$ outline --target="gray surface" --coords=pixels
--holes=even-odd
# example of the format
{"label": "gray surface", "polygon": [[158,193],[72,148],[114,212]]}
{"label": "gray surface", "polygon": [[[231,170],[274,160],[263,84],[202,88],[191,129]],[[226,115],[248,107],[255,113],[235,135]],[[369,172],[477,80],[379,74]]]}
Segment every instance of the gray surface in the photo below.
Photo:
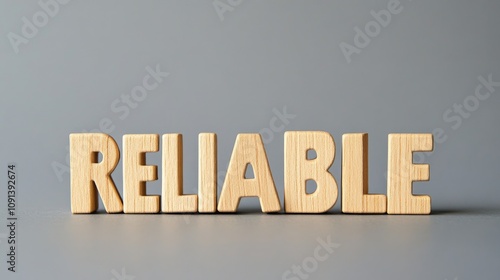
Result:
{"label": "gray surface", "polygon": [[[400,1],[403,9],[348,63],[339,46],[342,42],[354,44],[355,26],[362,28],[373,19],[369,11],[386,9],[388,1],[244,1],[220,19],[210,1],[73,1],[61,6],[57,14],[15,53],[8,39],[9,31],[21,35],[22,17],[31,18],[40,8],[35,1],[0,1],[0,88],[3,96],[0,105],[0,169],[8,162],[17,162],[19,175],[19,210],[22,214],[19,230],[19,279],[119,279],[112,273],[123,268],[138,279],[203,277],[212,278],[280,279],[283,272],[312,254],[319,238],[330,237],[341,246],[311,274],[310,279],[342,278],[441,279],[499,279],[499,211],[500,194],[499,129],[500,86],[458,123],[442,117],[448,109],[471,98],[482,77],[500,81],[500,27],[499,1]],[[195,193],[197,181],[197,133],[209,131],[218,133],[221,179],[226,168],[237,132],[261,132],[284,106],[293,117],[284,130],[326,130],[336,138],[338,156],[331,170],[340,183],[341,135],[347,132],[368,132],[370,136],[370,191],[385,194],[388,132],[430,132],[439,127],[447,137],[438,136],[434,154],[415,158],[431,164],[431,182],[415,184],[415,192],[432,195],[434,209],[442,210],[430,216],[416,217],[326,215],[266,215],[258,213],[258,201],[250,198],[241,203],[246,215],[191,215],[188,224],[182,215],[133,216],[127,215],[70,216],[69,174],[55,175],[53,164],[65,164],[69,133],[95,129],[104,117],[114,121],[111,134],[120,145],[123,133],[158,133],[179,132],[184,134],[184,178],[186,193]],[[143,82],[148,65],[171,73],[125,118],[110,107],[113,101]],[[277,131],[265,145],[279,195],[283,199],[283,133]],[[148,183],[148,194],[160,193],[160,182]],[[121,192],[121,162],[113,175]],[[150,154],[147,163],[160,165],[160,154]],[[1,265],[0,276],[13,278]],[[5,239],[0,239],[2,256],[6,246]],[[5,199],[0,199],[0,209],[5,209]],[[3,182],[1,196],[6,194]]]}
{"label": "gray surface", "polygon": [[325,260],[318,263],[317,269],[308,274],[310,279],[497,279],[500,274],[499,260],[500,210],[468,209],[437,211],[431,216],[345,215],[298,215],[247,213],[228,215],[81,215],[73,216],[66,212],[41,212],[25,213],[20,229],[21,233],[20,272],[17,279],[113,279],[115,270],[120,275],[125,267],[125,275],[134,276],[138,279],[282,279],[282,275],[294,265],[301,265],[305,260],[314,256],[314,251],[320,244],[316,239],[329,240],[336,245],[332,252],[320,251],[321,258],[327,256]]}

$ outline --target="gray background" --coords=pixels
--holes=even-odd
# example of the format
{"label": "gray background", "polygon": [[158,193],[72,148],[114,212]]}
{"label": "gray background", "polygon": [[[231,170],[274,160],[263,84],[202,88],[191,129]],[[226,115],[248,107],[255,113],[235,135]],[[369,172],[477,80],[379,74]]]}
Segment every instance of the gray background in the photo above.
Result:
{"label": "gray background", "polygon": [[[364,28],[373,18],[369,11],[387,9],[387,1],[243,1],[219,17],[211,1],[74,1],[59,6],[59,10],[17,53],[8,39],[10,31],[22,36],[23,17],[31,19],[41,9],[36,1],[0,1],[0,7],[0,87],[1,91],[0,154],[1,169],[9,162],[17,162],[19,181],[18,274],[7,273],[3,260],[0,275],[13,279],[125,279],[123,272],[138,279],[281,279],[284,272],[312,257],[319,238],[335,242],[339,246],[308,275],[308,279],[498,279],[500,274],[499,155],[500,86],[457,123],[442,116],[455,105],[472,100],[480,76],[500,82],[500,1],[401,1],[402,11],[392,16],[390,23],[348,62],[340,48],[342,42],[354,45],[355,27]],[[370,192],[386,194],[387,134],[394,132],[431,132],[441,128],[433,154],[419,154],[414,159],[431,164],[431,182],[415,183],[415,192],[432,195],[433,214],[429,216],[341,215],[339,201],[329,215],[261,215],[257,198],[247,198],[241,202],[242,215],[70,215],[69,173],[57,175],[52,166],[66,163],[68,134],[96,129],[104,117],[114,122],[111,134],[120,146],[123,133],[182,133],[184,137],[184,192],[197,193],[197,134],[205,131],[218,133],[220,186],[237,133],[269,130],[271,121],[282,108],[296,116],[281,128],[285,130],[326,130],[335,137],[338,155],[331,170],[340,185],[341,135],[348,132],[369,132]],[[170,74],[122,120],[111,104],[123,95],[128,95],[156,65]],[[265,146],[281,201],[283,197],[283,131],[274,131]],[[5,216],[6,177],[2,179],[1,217]],[[113,175],[120,192],[122,188],[121,161]],[[160,181],[148,183],[148,194],[160,194]],[[5,228],[0,229],[2,261],[6,252]],[[148,155],[148,163],[161,166],[159,153]]]}

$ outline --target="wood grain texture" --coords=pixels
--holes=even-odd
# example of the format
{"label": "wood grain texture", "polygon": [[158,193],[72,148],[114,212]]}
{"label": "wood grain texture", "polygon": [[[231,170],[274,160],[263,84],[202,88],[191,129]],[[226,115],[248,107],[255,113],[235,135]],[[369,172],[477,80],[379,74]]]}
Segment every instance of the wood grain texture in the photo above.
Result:
{"label": "wood grain texture", "polygon": [[413,164],[413,152],[429,152],[433,150],[433,134],[389,134],[388,139],[388,179],[387,186],[388,214],[429,214],[431,211],[431,198],[427,195],[412,195],[412,185],[414,181],[428,181],[430,177],[428,164]]}
{"label": "wood grain texture", "polygon": [[195,194],[183,195],[183,142],[181,134],[164,134],[162,138],[162,212],[167,213],[177,213],[198,212],[198,196]]}
{"label": "wood grain texture", "polygon": [[199,164],[198,171],[198,211],[201,213],[215,213],[217,210],[217,136],[213,133],[199,133],[198,142],[199,149],[198,154],[199,158],[198,163]]}
{"label": "wood grain texture", "polygon": [[[320,131],[287,131],[284,136],[285,140],[284,155],[284,174],[285,212],[290,213],[320,213],[328,211],[335,204],[338,194],[338,187],[334,177],[328,170],[333,163],[335,158],[335,143],[333,138],[329,133]],[[311,194],[307,194],[306,189],[306,181],[310,179],[314,180],[317,186],[316,190]],[[315,159],[307,159],[307,153],[310,149],[314,150],[317,155]]]}
{"label": "wood grain texture", "polygon": [[[236,212],[241,198],[255,196],[259,197],[262,210],[262,212],[276,212],[281,210],[279,199],[269,165],[263,142],[260,134],[238,134],[235,143],[220,197],[218,207],[218,212]],[[248,164],[251,164],[254,171],[254,178],[245,178],[245,172]]]}
{"label": "wood grain texture", "polygon": [[[71,195],[71,209],[72,213],[91,213],[97,210],[98,206],[97,190],[101,197],[106,211],[109,213],[118,213],[123,211],[123,204],[119,193],[111,176],[118,163],[120,156],[119,148],[115,141],[111,136],[100,133],[78,133],[74,134],[70,134],[70,173]],[[102,161],[98,163],[98,151],[103,155]]]}
{"label": "wood grain texture", "polygon": [[342,146],[342,213],[386,213],[387,207],[387,199],[386,195],[380,194],[368,194],[368,133],[351,133],[343,135]]}
{"label": "wood grain texture", "polygon": [[146,195],[146,181],[154,181],[158,179],[158,175],[157,166],[153,165],[146,165],[146,153],[151,152],[158,152],[159,148],[159,135],[155,134],[140,134],[132,135],[123,135],[123,181],[124,213],[158,213],[160,210],[160,197],[157,195]]}

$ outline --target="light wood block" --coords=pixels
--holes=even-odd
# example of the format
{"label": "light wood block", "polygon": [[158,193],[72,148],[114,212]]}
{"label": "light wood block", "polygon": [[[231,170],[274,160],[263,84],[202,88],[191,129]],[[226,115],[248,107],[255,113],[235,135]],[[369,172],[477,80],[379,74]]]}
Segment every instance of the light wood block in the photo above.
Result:
{"label": "light wood block", "polygon": [[159,135],[155,134],[138,134],[134,135],[123,135],[123,183],[124,213],[158,213],[160,210],[160,197],[157,195],[146,195],[146,181],[154,181],[158,179],[157,165],[146,165],[146,152],[159,152]]}
{"label": "light wood block", "polygon": [[199,144],[199,158],[198,165],[199,163],[198,174],[198,211],[202,213],[214,213],[217,209],[217,137],[215,133],[201,133],[199,136],[198,146]]}
{"label": "light wood block", "polygon": [[[97,210],[98,206],[97,190],[99,192],[105,208],[108,213],[118,213],[123,211],[123,204],[119,193],[110,175],[116,167],[120,157],[119,149],[117,144],[111,136],[100,133],[78,133],[76,134],[70,134],[70,170],[71,192],[71,209],[72,213],[91,213]],[[102,161],[98,163],[98,151],[103,155]]]}
{"label": "light wood block", "polygon": [[[290,131],[285,132],[284,163],[284,174],[285,212],[290,213],[320,213],[328,211],[335,204],[338,194],[338,187],[334,177],[328,170],[333,163],[335,158],[335,143],[333,138],[329,133],[320,131]],[[314,180],[317,185],[315,192],[307,195],[306,188],[306,181],[310,179]],[[311,149],[315,150],[317,155],[316,159],[307,159],[307,151]]]}
{"label": "light wood block", "polygon": [[388,214],[429,214],[431,211],[431,198],[427,195],[412,195],[412,183],[415,181],[428,181],[430,177],[428,164],[413,164],[413,152],[429,152],[433,150],[433,134],[389,134],[388,139],[388,179],[387,186]]}
{"label": "light wood block", "polygon": [[380,194],[368,194],[368,133],[350,133],[343,135],[342,148],[342,213],[386,213],[387,200],[386,195]]}
{"label": "light wood block", "polygon": [[[222,191],[220,197],[218,207],[218,212],[236,212],[237,208],[242,197],[250,197],[255,196],[259,197],[262,210],[262,212],[276,212],[281,210],[280,203],[270,168],[262,139],[260,134],[238,134],[236,139]],[[254,178],[250,179],[245,178],[245,172],[248,164],[251,164],[254,171]]]}
{"label": "light wood block", "polygon": [[195,194],[183,195],[183,143],[181,134],[164,134],[162,138],[162,212],[167,213],[177,213],[198,212],[198,196]]}

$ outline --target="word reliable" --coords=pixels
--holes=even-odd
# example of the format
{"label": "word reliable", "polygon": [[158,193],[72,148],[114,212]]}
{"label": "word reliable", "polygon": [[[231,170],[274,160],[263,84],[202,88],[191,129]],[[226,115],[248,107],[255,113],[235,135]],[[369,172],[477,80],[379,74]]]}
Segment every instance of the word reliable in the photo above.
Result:
{"label": "word reliable", "polygon": [[[198,194],[183,195],[183,151],[181,134],[162,134],[162,181],[161,204],[159,195],[146,195],[146,182],[158,179],[157,166],[146,164],[145,154],[159,151],[160,136],[156,134],[136,134],[123,136],[123,202],[111,176],[120,158],[119,146],[110,135],[99,133],[78,133],[70,135],[71,207],[73,213],[92,213],[98,209],[97,194],[98,192],[108,213],[159,213],[176,213],[199,212],[203,213],[236,212],[241,198],[246,197],[259,197],[262,212],[277,212],[282,210],[262,139],[261,134],[239,134],[236,139],[221,193],[217,205],[217,139],[214,133],[199,133]],[[347,213],[430,214],[432,201],[428,195],[412,195],[412,182],[429,180],[429,164],[413,164],[413,152],[430,152],[433,148],[433,134],[388,134],[388,159],[387,196],[382,194],[368,194],[368,135],[364,133],[343,134],[342,145],[342,212]],[[322,213],[332,208],[337,201],[338,187],[334,176],[328,171],[335,159],[335,141],[329,133],[320,131],[289,131],[284,133],[284,212],[289,213]],[[307,194],[306,185],[308,180],[316,181],[316,191]],[[245,178],[246,171],[249,166],[254,170],[254,178]],[[316,153],[316,157],[310,156],[312,150]]]}

